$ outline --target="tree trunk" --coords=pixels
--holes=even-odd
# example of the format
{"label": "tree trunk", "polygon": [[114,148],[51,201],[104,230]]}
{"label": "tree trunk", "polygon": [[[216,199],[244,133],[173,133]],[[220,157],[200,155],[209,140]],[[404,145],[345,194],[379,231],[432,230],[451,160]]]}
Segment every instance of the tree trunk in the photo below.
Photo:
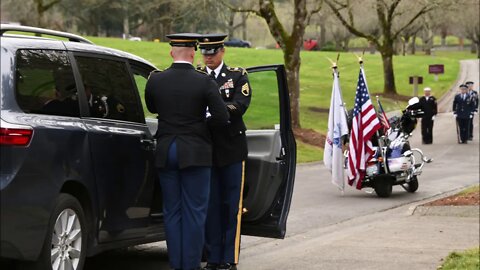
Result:
{"label": "tree trunk", "polygon": [[473,55],[474,54],[477,52],[477,43],[473,41],[472,40],[470,51]]}
{"label": "tree trunk", "polygon": [[388,49],[386,51],[382,50],[381,54],[383,63],[384,77],[384,93],[388,95],[395,95],[397,94],[396,89],[394,76],[393,65],[393,51]]}
{"label": "tree trunk", "polygon": [[319,47],[319,51],[325,45],[326,39],[326,33],[327,29],[326,28],[325,22],[323,19],[320,23],[320,37],[318,45]]}
{"label": "tree trunk", "polygon": [[125,39],[128,39],[130,34],[129,27],[129,22],[128,15],[126,14],[124,15],[123,24],[123,32]]}
{"label": "tree trunk", "polygon": [[441,31],[441,46],[446,46],[446,39],[448,32],[448,30],[446,26],[442,26]]}
{"label": "tree trunk", "polygon": [[287,84],[288,84],[290,100],[290,106],[292,121],[292,128],[300,128],[300,120],[299,116],[300,114],[299,110],[300,106],[299,101],[300,97],[299,86],[299,81],[300,59],[300,48],[295,48],[292,50],[284,50],[284,59],[286,67]]}
{"label": "tree trunk", "polygon": [[405,56],[406,54],[406,49],[408,42],[409,38],[404,38],[402,41],[402,55]]}
{"label": "tree trunk", "polygon": [[341,51],[341,46],[342,48],[341,44],[341,40],[339,39],[335,39],[335,50],[337,51]]}
{"label": "tree trunk", "polygon": [[373,42],[369,41],[369,50],[370,54],[375,54],[376,48],[376,46]]}
{"label": "tree trunk", "polygon": [[476,44],[477,58],[479,58],[480,60],[480,41],[477,41]]}
{"label": "tree trunk", "polygon": [[234,20],[235,14],[234,12],[230,12],[230,16],[228,22],[228,37],[229,39],[233,38],[234,34]]}
{"label": "tree trunk", "polygon": [[350,39],[349,37],[345,37],[343,43],[343,50],[346,52],[350,51],[349,50],[349,43]]}
{"label": "tree trunk", "polygon": [[446,36],[441,36],[441,46],[446,46]]}
{"label": "tree trunk", "polygon": [[242,39],[244,40],[248,40],[247,33],[247,22],[248,14],[246,13],[242,13],[241,20],[242,18]]}
{"label": "tree trunk", "polygon": [[417,34],[413,35],[412,39],[411,48],[411,54],[414,55],[415,55],[416,51],[416,35]]}

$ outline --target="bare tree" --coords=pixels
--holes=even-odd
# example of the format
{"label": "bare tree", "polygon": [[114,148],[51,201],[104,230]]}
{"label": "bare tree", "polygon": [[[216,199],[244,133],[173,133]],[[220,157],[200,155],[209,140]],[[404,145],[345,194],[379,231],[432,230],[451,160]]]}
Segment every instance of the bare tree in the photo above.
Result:
{"label": "bare tree", "polygon": [[417,34],[421,31],[422,27],[422,26],[418,21],[414,23],[413,23],[407,27],[399,34],[402,44],[402,55],[405,56],[409,42],[412,40],[411,47],[411,55],[415,54],[415,41]]}
{"label": "bare tree", "polygon": [[477,58],[480,58],[480,18],[479,20],[480,14],[480,7],[478,2],[466,2],[465,7],[464,17],[460,20],[462,28],[466,38],[470,39],[472,41],[471,52],[473,53],[477,52]]}
{"label": "bare tree", "polygon": [[300,56],[300,51],[302,47],[305,29],[309,22],[312,15],[317,13],[321,10],[323,1],[313,1],[312,6],[307,8],[307,0],[293,0],[293,21],[290,32],[287,30],[277,15],[277,11],[273,0],[258,0],[258,8],[244,8],[232,5],[224,0],[222,3],[234,11],[241,12],[250,12],[264,19],[265,20],[272,35],[282,50],[286,69],[287,81],[290,93],[290,101],[292,120],[292,126],[295,128],[300,128],[300,117],[299,104],[300,94],[299,73],[301,61]]}
{"label": "bare tree", "polygon": [[44,13],[51,8],[60,2],[62,0],[52,0],[49,2],[42,0],[34,0],[34,1],[36,5],[38,17],[37,20],[37,26],[39,27],[43,27],[47,26],[44,24]]}
{"label": "bare tree", "polygon": [[329,13],[323,12],[322,11],[313,16],[312,16],[309,27],[315,27],[317,33],[318,49],[320,49],[325,46],[325,45],[327,41],[327,30],[332,29],[333,26],[330,19]]}
{"label": "bare tree", "polygon": [[423,17],[421,21],[422,21],[423,27],[421,33],[420,31],[422,42],[423,40],[423,51],[424,49],[426,55],[431,55],[431,51],[433,47],[433,42],[435,26],[436,26],[433,18],[432,17],[427,15]]}
{"label": "bare tree", "polygon": [[[349,0],[325,0],[335,15],[349,31],[359,37],[365,38],[376,46],[382,57],[384,73],[384,94],[397,95],[393,67],[394,44],[403,30],[413,23],[419,18],[439,5],[437,0],[423,1],[417,4],[419,7],[413,11],[408,9],[405,5],[401,7],[402,0],[375,0],[372,8],[376,13],[377,24],[381,29],[381,37],[375,36],[360,28],[355,25],[354,17],[352,12],[353,8],[353,3]],[[360,3],[355,4],[365,6],[365,0]],[[403,19],[399,20],[401,14]],[[408,20],[404,18],[408,16]]]}

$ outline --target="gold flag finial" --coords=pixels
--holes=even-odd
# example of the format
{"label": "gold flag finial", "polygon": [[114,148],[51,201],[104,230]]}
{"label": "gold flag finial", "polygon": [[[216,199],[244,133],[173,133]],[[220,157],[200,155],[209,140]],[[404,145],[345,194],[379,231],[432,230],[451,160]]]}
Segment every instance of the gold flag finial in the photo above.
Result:
{"label": "gold flag finial", "polygon": [[363,53],[362,56],[360,56],[355,53],[353,54],[357,57],[359,64],[363,64]]}
{"label": "gold flag finial", "polygon": [[337,63],[332,60],[328,57],[326,57],[332,65],[332,68],[335,69],[337,68]]}

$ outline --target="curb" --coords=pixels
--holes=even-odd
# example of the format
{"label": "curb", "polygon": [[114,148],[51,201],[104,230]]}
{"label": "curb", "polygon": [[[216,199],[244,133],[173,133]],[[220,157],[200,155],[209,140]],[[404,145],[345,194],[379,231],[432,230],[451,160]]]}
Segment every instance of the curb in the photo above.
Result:
{"label": "curb", "polygon": [[428,216],[440,216],[461,217],[474,217],[478,218],[480,213],[480,205],[456,206],[425,206],[419,205],[421,206],[417,206],[413,212],[413,215]]}
{"label": "curb", "polygon": [[408,210],[407,215],[434,216],[445,216],[468,217],[475,217],[480,218],[480,205],[472,205],[454,206],[450,205],[440,206],[425,206],[425,204],[444,198],[457,194],[461,191],[465,189],[477,185],[476,184],[472,185],[459,187],[453,190],[443,193],[441,193],[414,203],[414,205],[410,206]]}

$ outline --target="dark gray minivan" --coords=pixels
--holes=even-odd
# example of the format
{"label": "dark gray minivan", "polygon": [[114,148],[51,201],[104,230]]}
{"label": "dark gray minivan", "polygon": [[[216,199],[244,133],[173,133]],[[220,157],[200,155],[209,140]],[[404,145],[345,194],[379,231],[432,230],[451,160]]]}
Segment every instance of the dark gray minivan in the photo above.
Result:
{"label": "dark gray minivan", "polygon": [[[161,194],[153,165],[154,135],[157,121],[145,117],[142,93],[149,73],[156,68],[146,60],[128,53],[95,45],[85,38],[68,33],[37,28],[2,24],[0,30],[1,57],[0,136],[1,163],[0,172],[0,255],[1,259],[15,260],[31,269],[82,269],[86,257],[111,249],[164,240]],[[279,238],[284,238],[293,189],[296,159],[296,147],[290,123],[289,97],[283,65],[247,68],[254,93],[249,111],[264,111],[269,114],[261,120],[246,116],[249,155],[246,166],[243,200],[242,234]]]}

